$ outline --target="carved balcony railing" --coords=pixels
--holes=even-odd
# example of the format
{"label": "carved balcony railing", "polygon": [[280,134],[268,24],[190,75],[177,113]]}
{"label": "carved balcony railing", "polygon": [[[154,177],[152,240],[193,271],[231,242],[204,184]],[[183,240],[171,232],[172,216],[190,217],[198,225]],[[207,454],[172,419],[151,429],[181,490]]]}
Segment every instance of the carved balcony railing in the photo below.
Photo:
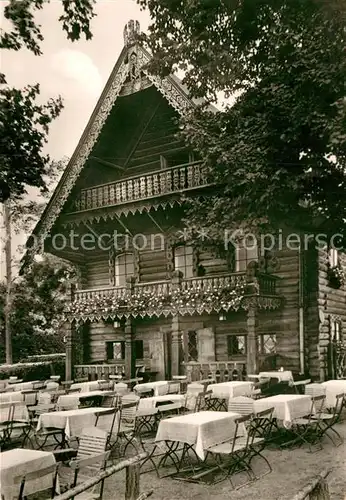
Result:
{"label": "carved balcony railing", "polygon": [[75,201],[73,209],[76,211],[81,211],[128,203],[140,200],[148,199],[178,192],[204,187],[209,185],[206,170],[200,162],[195,162],[177,166],[146,174],[139,175],[121,180],[80,190],[80,195]]}
{"label": "carved balcony railing", "polygon": [[244,358],[244,362],[224,361],[226,362],[208,362],[204,363],[198,362],[191,362],[183,363],[182,366],[184,372],[187,377],[187,382],[189,383],[201,380],[206,380],[209,378],[217,383],[235,380],[240,380],[244,379],[245,375],[246,360]]}
{"label": "carved balcony railing", "polygon": [[174,273],[171,280],[143,283],[136,283],[134,278],[130,278],[126,287],[111,287],[88,290],[75,290],[72,296],[72,301],[66,306],[66,315],[78,320],[98,320],[102,318],[141,317],[147,316],[152,317],[166,316],[174,314],[189,315],[224,311],[225,312],[242,308],[246,309],[256,303],[259,308],[270,309],[277,309],[281,303],[281,298],[276,295],[275,285],[276,277],[268,275],[249,276],[246,272],[233,273],[204,277],[197,277],[184,279],[179,271]]}

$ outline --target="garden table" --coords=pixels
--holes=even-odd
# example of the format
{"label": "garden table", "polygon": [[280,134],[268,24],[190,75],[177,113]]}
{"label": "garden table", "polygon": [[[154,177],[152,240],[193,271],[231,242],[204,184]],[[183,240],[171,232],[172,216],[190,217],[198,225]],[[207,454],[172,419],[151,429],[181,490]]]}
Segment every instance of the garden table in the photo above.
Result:
{"label": "garden table", "polygon": [[168,390],[168,381],[159,381],[155,382],[152,382],[134,385],[134,391],[135,391],[139,394],[153,390],[154,392],[154,396],[164,395],[167,394]]}
{"label": "garden table", "polygon": [[[13,449],[0,453],[0,483],[1,497],[5,500],[11,500],[18,497],[20,484],[14,485],[13,481],[14,477],[23,476],[29,473],[43,469],[55,463],[55,458],[52,452],[24,449]],[[25,497],[52,487],[52,474],[33,480],[26,482],[24,491]],[[58,491],[58,483],[57,488]]]}
{"label": "garden table", "polygon": [[139,404],[138,410],[141,411],[147,409],[158,408],[163,411],[166,405],[172,408],[172,404],[177,408],[181,408],[184,404],[185,400],[185,396],[178,394],[168,394],[166,395],[149,397],[140,399]]}
{"label": "garden table", "polygon": [[269,409],[274,407],[273,417],[283,422],[284,427],[290,428],[293,420],[297,418],[300,418],[310,414],[311,408],[311,396],[307,395],[299,395],[282,394],[260,399],[254,401],[254,409],[255,413]]}
{"label": "garden table", "polygon": [[39,382],[37,379],[36,381],[32,381],[9,384],[7,385],[6,390],[11,391],[34,390],[33,389],[33,385]]}
{"label": "garden table", "polygon": [[287,381],[289,382],[293,382],[293,376],[291,371],[266,371],[264,372],[260,372],[259,375],[259,379],[265,379],[276,378],[280,381],[278,382],[283,382]]}
{"label": "garden table", "polygon": [[326,406],[331,408],[336,406],[336,396],[339,394],[346,394],[346,380],[330,380],[325,382],[321,383],[321,386],[324,388],[326,397]]}
{"label": "garden table", "polygon": [[90,408],[76,409],[72,410],[43,413],[39,418],[37,426],[37,431],[43,428],[53,427],[64,430],[66,438],[77,437],[81,435],[83,429],[87,427],[94,427],[96,419],[95,412],[109,411],[109,408],[89,407]]}
{"label": "garden table", "polygon": [[64,395],[59,396],[57,403],[57,407],[64,406],[69,406],[72,410],[73,408],[77,409],[80,403],[83,398],[90,398],[99,396],[102,397],[112,392],[113,391],[106,391],[96,390],[94,391],[90,391],[75,393]]}
{"label": "garden table", "polygon": [[18,401],[20,402],[24,401],[24,396],[21,391],[17,391],[13,392],[5,392],[0,394],[0,403],[14,402]]}
{"label": "garden table", "polygon": [[[235,419],[242,415],[232,412],[224,412],[202,411],[201,412],[179,416],[168,419],[161,420],[159,426],[155,440],[155,442],[163,441],[177,443],[183,443],[189,445],[188,448],[193,448],[198,458],[204,461],[205,455],[205,450],[210,447],[229,440],[234,436],[235,428]],[[240,431],[240,435],[246,435],[245,425]]]}
{"label": "garden table", "polygon": [[213,384],[210,384],[206,390],[212,390],[214,397],[226,399],[239,396],[251,396],[253,388],[253,382],[249,381],[230,381],[226,382]]}
{"label": "garden table", "polygon": [[99,390],[99,382],[106,382],[106,380],[100,380],[96,381],[90,381],[86,382],[74,383],[71,385],[70,389],[80,389],[81,393],[82,392],[96,391]]}

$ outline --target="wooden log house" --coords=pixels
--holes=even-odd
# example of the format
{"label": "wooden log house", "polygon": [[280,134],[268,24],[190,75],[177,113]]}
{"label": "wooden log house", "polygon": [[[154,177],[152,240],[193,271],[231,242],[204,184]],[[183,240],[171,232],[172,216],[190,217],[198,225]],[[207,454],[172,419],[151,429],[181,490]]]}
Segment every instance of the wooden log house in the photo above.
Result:
{"label": "wooden log house", "polygon": [[346,292],[342,279],[332,283],[331,269],[345,270],[346,256],[328,248],[295,250],[277,248],[260,256],[257,249],[230,249],[228,258],[220,258],[217,253],[196,250],[182,223],[185,196],[208,196],[218,188],[209,184],[201,160],[177,138],[178,127],[177,118],[195,105],[178,79],[173,75],[162,78],[149,74],[144,66],[151,57],[136,39],[140,26],[131,20],[124,29],[124,47],[76,149],[34,233],[34,242],[27,255],[28,260],[40,251],[50,252],[75,264],[79,278],[66,309],[66,377],[85,376],[103,378],[111,374],[125,372],[127,377],[134,376],[141,366],[159,379],[185,373],[191,381],[212,374],[226,379],[236,369],[238,374],[255,373],[262,367],[284,367],[320,379],[343,374],[344,364],[328,366],[328,350],[333,340],[342,345],[346,325]]}

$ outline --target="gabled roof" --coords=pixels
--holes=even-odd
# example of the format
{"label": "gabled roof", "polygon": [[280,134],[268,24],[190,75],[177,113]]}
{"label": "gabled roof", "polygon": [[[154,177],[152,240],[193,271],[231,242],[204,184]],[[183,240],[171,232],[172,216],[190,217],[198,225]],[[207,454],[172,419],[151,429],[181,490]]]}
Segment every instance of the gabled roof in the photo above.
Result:
{"label": "gabled roof", "polygon": [[138,21],[130,21],[124,28],[124,38],[125,44],[84,131],[70,160],[47,206],[33,232],[33,244],[26,254],[23,259],[23,266],[34,255],[43,251],[44,240],[48,235],[59,216],[86,162],[117,99],[126,80],[129,76],[133,63],[130,56],[135,53],[135,63],[137,71],[142,71],[169,103],[181,116],[199,103],[189,99],[186,88],[176,76],[172,75],[163,78],[149,73],[145,68],[151,57],[142,45],[138,43],[139,25]]}

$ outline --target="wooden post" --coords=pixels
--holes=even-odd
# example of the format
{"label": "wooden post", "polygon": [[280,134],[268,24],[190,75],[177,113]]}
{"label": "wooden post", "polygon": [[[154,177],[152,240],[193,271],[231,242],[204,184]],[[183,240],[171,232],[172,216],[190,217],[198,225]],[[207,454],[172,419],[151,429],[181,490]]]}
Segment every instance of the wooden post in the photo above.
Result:
{"label": "wooden post", "polygon": [[247,340],[247,374],[256,374],[258,370],[258,350],[257,327],[257,308],[256,304],[251,304],[248,310],[247,321],[247,333],[248,331]]}
{"label": "wooden post", "polygon": [[136,374],[136,364],[135,341],[135,337],[133,329],[133,326],[131,318],[127,318],[125,325],[125,374],[126,378],[130,379],[135,378]]}
{"label": "wooden post", "polygon": [[65,380],[72,380],[73,364],[73,351],[72,347],[73,339],[73,334],[72,336],[73,331],[72,324],[68,322],[66,322],[64,326],[65,334],[65,349],[66,353],[65,370]]}
{"label": "wooden post", "polygon": [[171,372],[172,376],[180,374],[180,365],[181,337],[181,333],[179,330],[179,316],[177,315],[172,317],[172,338],[171,361]]}
{"label": "wooden post", "polygon": [[134,464],[126,467],[126,483],[125,500],[137,500],[140,492],[139,484],[140,482],[140,466],[139,462]]}
{"label": "wooden post", "polygon": [[320,481],[312,491],[310,494],[310,500],[330,500],[330,497],[328,484],[325,478],[322,478]]}

